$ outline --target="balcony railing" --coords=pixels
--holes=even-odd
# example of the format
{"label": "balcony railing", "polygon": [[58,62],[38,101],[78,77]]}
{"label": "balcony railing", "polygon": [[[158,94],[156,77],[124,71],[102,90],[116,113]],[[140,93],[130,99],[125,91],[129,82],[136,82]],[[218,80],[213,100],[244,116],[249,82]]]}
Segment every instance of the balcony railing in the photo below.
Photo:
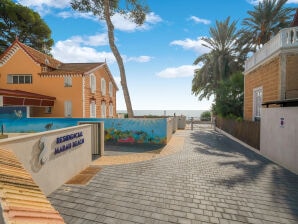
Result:
{"label": "balcony railing", "polygon": [[246,60],[245,65],[245,72],[246,72],[258,65],[260,63],[268,58],[279,50],[287,48],[298,47],[298,27],[293,27],[291,28],[287,28],[283,29],[260,49],[256,52],[249,58]]}

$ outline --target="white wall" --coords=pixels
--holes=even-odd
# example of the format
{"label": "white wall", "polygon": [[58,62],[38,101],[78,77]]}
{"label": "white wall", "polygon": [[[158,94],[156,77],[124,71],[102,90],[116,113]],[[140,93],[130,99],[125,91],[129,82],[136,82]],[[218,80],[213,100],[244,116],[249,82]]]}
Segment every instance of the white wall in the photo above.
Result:
{"label": "white wall", "polygon": [[177,116],[173,116],[175,117],[171,117],[167,118],[167,143],[169,142],[172,137],[173,133],[175,133],[178,127],[178,120]]}
{"label": "white wall", "polygon": [[[30,134],[23,136],[19,136],[0,141],[0,148],[13,151],[26,170],[30,173],[33,179],[43,192],[48,195],[89,165],[92,161],[91,144],[91,129],[92,125],[81,125],[69,128],[43,132],[36,134]],[[56,140],[76,133],[81,133],[81,136],[75,137],[66,141],[60,142]],[[71,144],[71,148],[61,152],[55,154],[55,150],[68,144]],[[44,153],[42,157],[46,159],[43,165],[40,161],[40,156],[43,151]],[[79,140],[82,142],[82,138],[84,142],[82,144],[75,146],[75,142]],[[42,139],[44,142],[44,147],[39,146]]]}
{"label": "white wall", "polygon": [[[298,107],[282,107],[278,108],[261,108],[261,121],[260,152],[266,157],[285,167],[298,175]],[[281,122],[282,118],[284,122],[282,126]]]}

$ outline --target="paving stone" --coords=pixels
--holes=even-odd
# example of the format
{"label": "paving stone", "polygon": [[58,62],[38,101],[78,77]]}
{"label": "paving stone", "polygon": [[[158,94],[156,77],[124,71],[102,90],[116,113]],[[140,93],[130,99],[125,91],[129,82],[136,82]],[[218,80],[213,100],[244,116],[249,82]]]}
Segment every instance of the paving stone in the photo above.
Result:
{"label": "paving stone", "polygon": [[[287,224],[298,223],[298,176],[262,157],[254,152],[218,133],[209,128],[203,126],[199,129],[193,130],[179,130],[173,135],[172,139],[164,152],[159,150],[159,154],[147,152],[143,155],[133,155],[121,157],[113,156],[104,160],[106,164],[100,172],[86,185],[63,185],[48,197],[52,204],[60,213],[67,223],[119,223],[123,224],[136,223],[156,224],[169,223],[217,223],[221,224],[242,223],[262,224],[271,223]],[[175,149],[176,145],[180,149]]]}
{"label": "paving stone", "polygon": [[93,221],[97,218],[97,214],[91,213],[86,213],[86,214],[83,218],[88,220],[91,221],[89,220]]}

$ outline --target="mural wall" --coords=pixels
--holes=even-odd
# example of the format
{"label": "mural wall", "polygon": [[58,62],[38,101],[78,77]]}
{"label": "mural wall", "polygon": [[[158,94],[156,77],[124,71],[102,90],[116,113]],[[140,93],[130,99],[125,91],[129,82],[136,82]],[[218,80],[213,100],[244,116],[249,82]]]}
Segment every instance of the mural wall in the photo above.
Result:
{"label": "mural wall", "polygon": [[9,107],[4,106],[6,107],[0,107],[0,118],[18,119],[19,119],[28,117],[27,116],[27,111],[26,107],[13,107],[7,106]]}
{"label": "mural wall", "polygon": [[3,125],[4,133],[34,133],[63,128],[67,127],[76,126],[80,122],[99,122],[103,121],[105,129],[105,141],[108,143],[143,143],[166,144],[167,138],[167,118],[147,119],[111,119],[83,118],[12,118],[0,118],[0,126]]}

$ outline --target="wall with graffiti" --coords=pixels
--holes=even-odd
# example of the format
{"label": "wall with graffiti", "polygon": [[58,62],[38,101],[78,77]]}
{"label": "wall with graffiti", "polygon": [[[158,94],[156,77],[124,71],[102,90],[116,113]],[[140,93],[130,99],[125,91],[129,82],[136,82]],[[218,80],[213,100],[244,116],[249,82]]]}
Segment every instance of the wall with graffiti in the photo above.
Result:
{"label": "wall with graffiti", "polygon": [[0,125],[3,126],[4,133],[34,133],[57,129],[74,126],[78,125],[79,122],[104,122],[105,132],[105,141],[109,143],[142,143],[167,144],[167,118],[160,118],[152,119],[154,118],[143,119],[139,118],[135,119],[110,119],[82,118],[21,118],[17,117],[9,118],[0,118]]}

